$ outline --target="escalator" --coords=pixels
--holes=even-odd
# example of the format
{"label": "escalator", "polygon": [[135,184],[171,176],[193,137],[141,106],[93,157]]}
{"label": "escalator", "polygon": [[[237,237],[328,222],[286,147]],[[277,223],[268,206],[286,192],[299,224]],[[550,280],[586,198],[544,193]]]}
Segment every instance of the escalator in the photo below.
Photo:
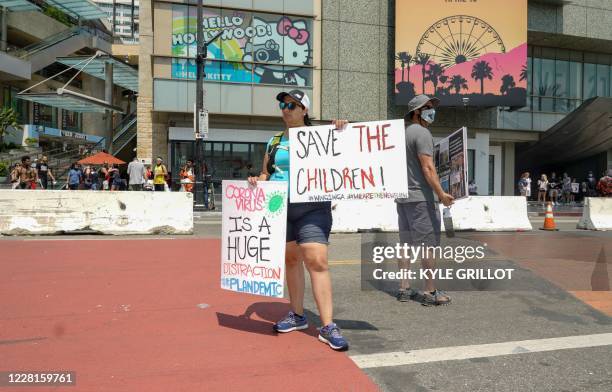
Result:
{"label": "escalator", "polygon": [[76,26],[49,37],[41,41],[17,50],[7,53],[11,56],[19,60],[28,62],[30,66],[29,74],[36,72],[55,62],[58,57],[67,56],[72,54],[82,49],[87,48],[98,50],[108,53],[112,52],[111,36],[95,28],[82,26]]}

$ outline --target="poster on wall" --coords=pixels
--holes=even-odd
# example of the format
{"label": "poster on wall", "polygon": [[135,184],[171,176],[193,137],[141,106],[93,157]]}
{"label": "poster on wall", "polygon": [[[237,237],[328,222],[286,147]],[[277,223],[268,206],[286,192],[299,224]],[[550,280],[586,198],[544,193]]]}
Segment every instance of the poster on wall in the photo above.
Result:
{"label": "poster on wall", "polygon": [[287,198],[287,182],[259,182],[255,188],[246,181],[222,181],[222,235],[221,258],[221,288],[232,291],[278,298],[282,298],[284,289]]}
{"label": "poster on wall", "polygon": [[403,119],[360,123],[350,123],[342,132],[329,125],[289,129],[290,150],[290,201],[295,202],[313,202],[339,200],[385,199],[406,198],[408,186],[407,177],[401,174],[406,166],[405,132]]}
{"label": "poster on wall", "polygon": [[453,196],[455,200],[468,196],[468,181],[467,144],[467,129],[463,127],[444,138],[435,143],[434,148],[434,161],[440,181],[442,187],[445,192]]}
{"label": "poster on wall", "polygon": [[[307,18],[227,9],[204,8],[203,16],[204,38],[208,43],[220,30],[222,35],[209,45],[205,72],[207,80],[244,83],[312,86],[312,20]],[[195,79],[196,74],[195,58],[196,54],[197,12],[196,7],[177,4],[172,5],[172,79]]]}
{"label": "poster on wall", "polygon": [[526,105],[527,71],[527,0],[468,0],[464,1],[432,0],[427,2],[408,0],[396,0],[395,68],[395,97],[397,105],[405,105],[417,94],[434,95],[439,98],[441,106],[502,106],[521,107]]}

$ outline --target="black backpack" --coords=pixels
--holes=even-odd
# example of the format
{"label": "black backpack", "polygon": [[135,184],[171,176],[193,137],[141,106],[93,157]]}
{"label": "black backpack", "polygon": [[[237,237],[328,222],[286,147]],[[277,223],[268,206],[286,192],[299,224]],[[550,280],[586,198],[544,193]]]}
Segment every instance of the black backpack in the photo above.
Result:
{"label": "black backpack", "polygon": [[275,169],[275,156],[279,146],[282,138],[285,131],[275,134],[270,143],[266,152],[269,157],[267,165],[267,170],[270,175],[274,173]]}

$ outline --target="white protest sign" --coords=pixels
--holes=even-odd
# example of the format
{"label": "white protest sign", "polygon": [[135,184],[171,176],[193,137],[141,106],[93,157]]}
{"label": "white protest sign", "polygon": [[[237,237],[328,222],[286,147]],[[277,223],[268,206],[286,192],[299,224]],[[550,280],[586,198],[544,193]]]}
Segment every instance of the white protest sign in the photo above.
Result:
{"label": "white protest sign", "polygon": [[290,198],[292,202],[314,202],[318,201],[375,199],[407,197],[406,154],[404,120],[383,121],[349,124],[344,130],[335,130],[333,125],[297,128],[289,129],[290,149]]}
{"label": "white protest sign", "polygon": [[249,185],[247,181],[222,181],[223,210],[222,215],[221,283],[221,288],[233,291],[272,297],[282,298],[284,288],[287,197],[287,182],[270,182],[260,181],[256,187]]}

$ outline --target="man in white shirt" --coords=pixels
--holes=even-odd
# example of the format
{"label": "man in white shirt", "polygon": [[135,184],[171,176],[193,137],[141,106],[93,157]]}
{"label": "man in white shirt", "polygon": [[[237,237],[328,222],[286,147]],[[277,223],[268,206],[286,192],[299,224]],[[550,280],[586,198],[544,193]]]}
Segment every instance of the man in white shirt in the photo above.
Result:
{"label": "man in white shirt", "polygon": [[143,185],[145,181],[145,168],[143,164],[139,161],[136,156],[133,161],[129,163],[127,171],[129,178],[129,189],[132,191],[143,191]]}

